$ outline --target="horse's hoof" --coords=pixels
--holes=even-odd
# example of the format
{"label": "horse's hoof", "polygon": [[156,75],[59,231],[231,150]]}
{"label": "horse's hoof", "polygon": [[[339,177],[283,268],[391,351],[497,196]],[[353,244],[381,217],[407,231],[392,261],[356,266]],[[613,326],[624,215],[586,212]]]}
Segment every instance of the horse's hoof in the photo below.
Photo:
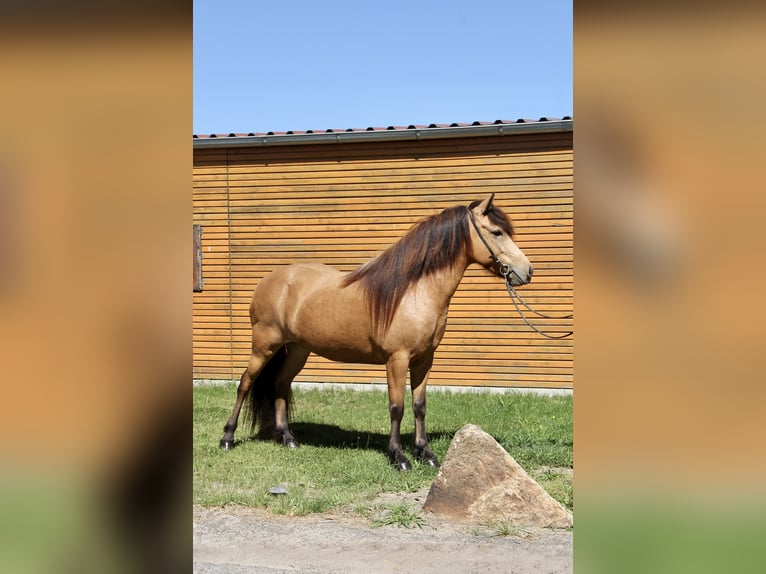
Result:
{"label": "horse's hoof", "polygon": [[416,449],[412,452],[420,462],[429,466],[433,468],[439,468],[440,464],[436,455],[434,455],[427,447],[422,449]]}
{"label": "horse's hoof", "polygon": [[391,460],[390,463],[397,471],[402,472],[406,472],[411,470],[412,466],[409,460],[405,458],[404,460]]}
{"label": "horse's hoof", "polygon": [[440,463],[439,463],[437,458],[435,457],[433,458],[428,458],[423,461],[426,464],[432,468],[436,468],[436,469],[440,468]]}
{"label": "horse's hoof", "polygon": [[286,447],[290,448],[291,449],[295,449],[300,447],[300,445],[295,439],[291,439],[284,443]]}
{"label": "horse's hoof", "polygon": [[233,449],[234,445],[234,440],[232,439],[223,439],[223,437],[220,441],[219,446],[221,448],[228,451]]}

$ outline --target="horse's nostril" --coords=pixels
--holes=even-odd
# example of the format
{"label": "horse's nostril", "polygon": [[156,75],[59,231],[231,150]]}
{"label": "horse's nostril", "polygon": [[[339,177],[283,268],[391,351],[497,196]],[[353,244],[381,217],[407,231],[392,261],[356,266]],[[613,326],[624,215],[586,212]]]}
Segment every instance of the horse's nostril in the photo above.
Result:
{"label": "horse's nostril", "polygon": [[530,282],[534,272],[534,269],[532,265],[530,265],[528,271],[528,275],[527,280]]}

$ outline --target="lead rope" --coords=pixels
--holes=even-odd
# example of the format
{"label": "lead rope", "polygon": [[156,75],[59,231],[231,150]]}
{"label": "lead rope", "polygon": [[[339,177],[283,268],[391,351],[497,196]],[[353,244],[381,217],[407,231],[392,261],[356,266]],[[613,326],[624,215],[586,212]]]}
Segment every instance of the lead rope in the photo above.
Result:
{"label": "lead rope", "polygon": [[517,303],[516,299],[528,310],[540,317],[548,319],[571,319],[572,315],[557,317],[548,316],[537,311],[530,307],[521,297],[512,286],[510,280],[510,273],[516,273],[511,270],[504,275],[505,282],[509,295],[514,306],[517,311],[526,324],[536,332],[545,337],[551,339],[562,339],[573,335],[573,331],[568,332],[560,335],[551,335],[544,332],[539,329],[532,324],[523,313]]}
{"label": "lead rope", "polygon": [[537,333],[549,339],[562,339],[573,335],[573,331],[560,335],[550,335],[540,330],[531,323],[523,313],[517,303],[516,299],[528,310],[542,318],[551,319],[571,319],[572,315],[557,317],[545,315],[535,310],[528,305],[515,290],[511,284],[510,275],[514,273],[520,281],[522,279],[513,271],[509,265],[502,263],[493,251],[483,236],[474,220],[472,213],[469,208],[469,218],[478,236],[483,243],[498,266],[500,273],[504,279],[509,295],[517,311],[526,324]]}

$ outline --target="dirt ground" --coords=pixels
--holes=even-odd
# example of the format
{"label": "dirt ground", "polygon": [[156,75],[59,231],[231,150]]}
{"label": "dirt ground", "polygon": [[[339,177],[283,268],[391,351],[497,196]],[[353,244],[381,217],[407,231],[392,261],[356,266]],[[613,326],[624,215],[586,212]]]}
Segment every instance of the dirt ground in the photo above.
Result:
{"label": "dirt ground", "polygon": [[[486,526],[451,523],[424,512],[422,527],[373,526],[371,520],[349,511],[300,518],[276,516],[264,510],[235,507],[209,509],[195,507],[193,512],[194,538],[194,574],[378,574],[401,573],[436,574],[459,573],[508,574],[554,574],[572,572],[572,532],[546,529],[522,529],[514,535],[502,536]],[[382,505],[403,501],[422,506],[428,489],[408,495],[389,495],[377,501]]]}

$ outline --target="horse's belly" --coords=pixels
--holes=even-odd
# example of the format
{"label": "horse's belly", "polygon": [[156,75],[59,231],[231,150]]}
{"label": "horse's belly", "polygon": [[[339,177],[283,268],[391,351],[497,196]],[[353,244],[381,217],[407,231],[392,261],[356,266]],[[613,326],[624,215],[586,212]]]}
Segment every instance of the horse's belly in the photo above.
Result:
{"label": "horse's belly", "polygon": [[295,337],[299,343],[314,353],[333,361],[382,364],[386,362],[387,357],[376,347],[369,334],[344,321],[335,321],[328,317],[323,321],[316,323],[309,321],[299,324],[295,330]]}
{"label": "horse's belly", "polygon": [[387,358],[381,354],[375,352],[374,350],[348,346],[332,346],[321,344],[303,344],[316,354],[332,361],[347,363],[380,364],[385,364]]}
{"label": "horse's belly", "polygon": [[433,329],[421,329],[419,325],[409,322],[406,330],[395,324],[379,341],[373,336],[366,310],[362,310],[362,315],[353,319],[348,315],[337,317],[325,317],[318,321],[306,321],[300,326],[299,342],[314,353],[334,361],[373,364],[385,364],[393,353],[405,350],[414,356],[429,354],[437,347],[444,332],[444,327]]}

